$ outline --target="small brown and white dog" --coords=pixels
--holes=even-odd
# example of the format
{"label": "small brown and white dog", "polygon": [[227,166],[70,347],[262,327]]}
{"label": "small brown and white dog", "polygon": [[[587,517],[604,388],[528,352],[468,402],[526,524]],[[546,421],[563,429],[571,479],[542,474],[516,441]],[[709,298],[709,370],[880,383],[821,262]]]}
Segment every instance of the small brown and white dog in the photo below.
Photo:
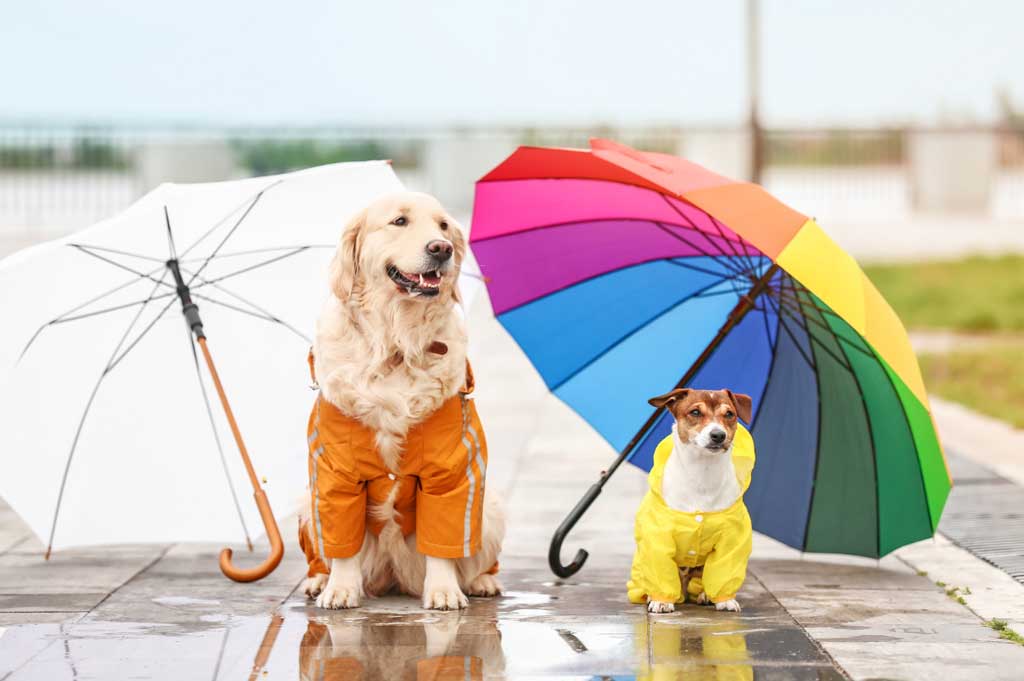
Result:
{"label": "small brown and white dog", "polygon": [[[323,397],[347,417],[355,419],[375,433],[377,451],[387,469],[399,470],[405,433],[455,396],[467,381],[467,332],[458,305],[457,281],[467,246],[461,228],[433,196],[405,191],[375,200],[347,224],[329,271],[330,293],[318,319],[314,344],[315,372]],[[416,549],[415,535],[403,538],[391,504],[370,508],[371,515],[386,522],[379,538],[369,531],[357,556],[329,561],[329,577],[321,574],[307,579],[303,590],[323,608],[357,607],[366,593],[384,593],[393,589],[422,597],[424,607],[442,609],[467,607],[466,595],[492,596],[501,592],[501,583],[488,570],[496,564],[503,540],[505,522],[500,503],[489,489],[483,499],[482,548],[471,557],[452,559],[425,556]],[[447,348],[445,353],[430,352],[438,343]],[[310,503],[302,504],[308,516]]]}
{"label": "small brown and white dog", "polygon": [[[664,461],[658,480],[658,462],[651,476],[651,487],[637,514],[637,551],[629,588],[631,601],[647,601],[648,611],[656,613],[673,612],[676,604],[655,599],[650,594],[670,594],[680,589],[680,599],[685,601],[690,580],[701,580],[701,592],[695,597],[698,604],[714,603],[718,610],[739,611],[740,607],[734,596],[744,579],[751,546],[752,531],[750,518],[741,499],[753,467],[753,444],[748,433],[738,438],[739,419],[750,422],[752,403],[750,396],[726,390],[700,390],[683,388],[649,399],[651,406],[667,408],[675,419],[671,435],[659,445],[656,462]],[[678,580],[672,563],[651,565],[649,556],[658,555],[666,531],[672,537],[674,566],[678,567]],[[664,448],[670,449],[666,458],[662,452]],[[734,457],[734,442],[739,445]]]}

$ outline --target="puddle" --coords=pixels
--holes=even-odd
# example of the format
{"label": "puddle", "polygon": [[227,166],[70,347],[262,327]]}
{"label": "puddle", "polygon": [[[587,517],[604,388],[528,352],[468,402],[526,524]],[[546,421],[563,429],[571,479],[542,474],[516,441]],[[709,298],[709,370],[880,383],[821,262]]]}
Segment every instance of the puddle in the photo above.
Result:
{"label": "puddle", "polygon": [[521,606],[532,606],[550,604],[555,598],[547,594],[537,592],[515,591],[508,591],[499,602],[499,607],[504,609],[509,608],[517,608]]}
{"label": "puddle", "polygon": [[165,596],[151,599],[155,604],[173,607],[186,606],[196,606],[208,608],[220,607],[221,603],[219,600],[201,599],[182,596]]}
{"label": "puddle", "polygon": [[[682,670],[696,678],[754,679],[754,671],[764,664],[777,679],[839,680],[827,659],[771,599],[744,601],[750,614],[716,614],[695,606],[686,606],[671,616],[648,617],[642,608],[588,611],[597,594],[581,594],[579,599],[556,599],[542,592],[513,591],[500,600],[473,599],[470,609],[461,613],[425,613],[413,599],[394,597],[375,599],[358,611],[322,611],[301,600],[287,601],[274,615],[244,616],[202,611],[221,606],[213,600],[172,596],[155,599],[179,623],[111,622],[84,619],[63,624],[15,625],[0,629],[0,678],[14,680],[77,681],[117,679],[232,679],[348,681],[358,679],[474,679],[540,677],[675,678]],[[181,613],[190,607],[197,611],[182,624]]]}

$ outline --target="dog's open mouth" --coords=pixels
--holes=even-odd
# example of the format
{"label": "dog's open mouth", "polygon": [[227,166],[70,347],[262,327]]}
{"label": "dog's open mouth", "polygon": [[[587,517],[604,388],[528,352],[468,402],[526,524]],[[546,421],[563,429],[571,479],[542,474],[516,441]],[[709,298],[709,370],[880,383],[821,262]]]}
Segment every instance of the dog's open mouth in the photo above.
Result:
{"label": "dog's open mouth", "polygon": [[389,277],[400,289],[411,295],[419,295],[430,297],[438,295],[444,275],[440,270],[433,270],[425,272],[415,273],[403,272],[393,265],[389,265],[386,270]]}

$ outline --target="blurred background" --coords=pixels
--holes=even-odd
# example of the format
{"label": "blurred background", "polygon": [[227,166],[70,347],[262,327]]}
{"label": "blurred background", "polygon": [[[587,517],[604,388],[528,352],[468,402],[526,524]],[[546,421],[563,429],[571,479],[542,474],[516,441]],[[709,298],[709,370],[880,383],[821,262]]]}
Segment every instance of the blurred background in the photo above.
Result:
{"label": "blurred background", "polygon": [[727,0],[719,3],[634,0],[626,13],[620,2],[422,3],[213,3],[190,0],[154,5],[103,0],[52,0],[5,7],[0,53],[5,69],[0,107],[0,256],[111,216],[163,181],[193,182],[269,174],[325,163],[389,157],[407,186],[435,193],[468,225],[474,181],[520,144],[584,146],[591,135],[612,138],[640,148],[678,154],[724,175],[757,181],[788,204],[809,215],[859,259],[910,328],[932,391],[1024,427],[1024,154],[1024,45],[1019,39],[1024,4],[996,0],[935,2],[908,0],[845,2]]}

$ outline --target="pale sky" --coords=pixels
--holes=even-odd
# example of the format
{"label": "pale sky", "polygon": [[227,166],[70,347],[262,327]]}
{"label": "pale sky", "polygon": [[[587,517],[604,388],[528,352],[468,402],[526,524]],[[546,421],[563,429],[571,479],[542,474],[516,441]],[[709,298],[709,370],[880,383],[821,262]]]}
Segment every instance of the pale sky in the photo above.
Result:
{"label": "pale sky", "polygon": [[[382,1],[314,0],[227,2],[215,0],[34,0],[8,3],[0,13],[0,121],[27,120],[147,123],[391,125],[688,124],[735,125],[746,116],[745,0],[504,0]],[[998,117],[995,90],[1002,87],[1024,109],[1024,3],[1013,0],[845,0],[763,0],[762,5],[762,111],[768,125],[863,125],[953,122],[991,122]]]}

